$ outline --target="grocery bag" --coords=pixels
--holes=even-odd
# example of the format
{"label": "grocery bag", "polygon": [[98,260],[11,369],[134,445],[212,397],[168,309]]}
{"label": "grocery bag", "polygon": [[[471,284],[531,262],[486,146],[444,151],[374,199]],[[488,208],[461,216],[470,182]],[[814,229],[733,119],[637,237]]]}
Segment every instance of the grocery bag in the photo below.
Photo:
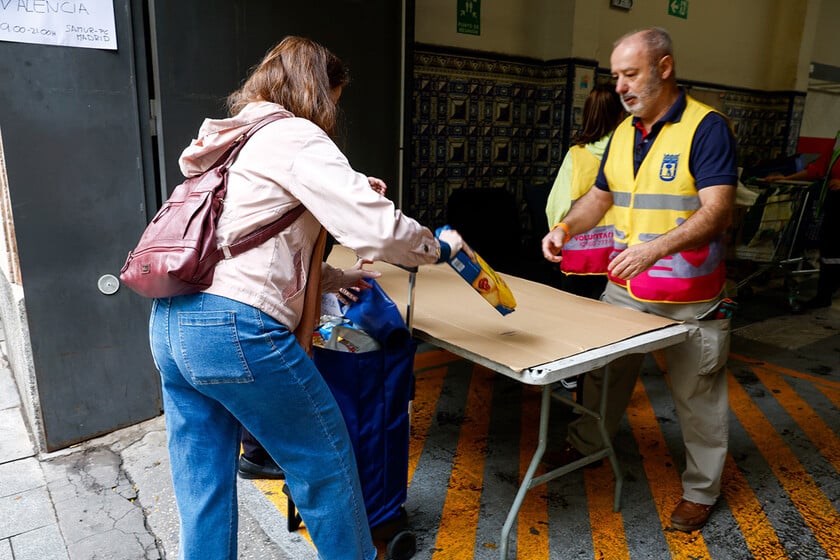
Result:
{"label": "grocery bag", "polygon": [[344,417],[355,452],[369,522],[372,528],[400,517],[407,493],[409,430],[409,404],[413,397],[414,384],[413,365],[416,344],[395,304],[375,281],[369,280],[373,288],[360,292],[358,301],[346,310],[345,317],[376,339],[382,345],[379,350],[357,353],[337,351],[315,346],[313,350],[313,359],[336,399]]}

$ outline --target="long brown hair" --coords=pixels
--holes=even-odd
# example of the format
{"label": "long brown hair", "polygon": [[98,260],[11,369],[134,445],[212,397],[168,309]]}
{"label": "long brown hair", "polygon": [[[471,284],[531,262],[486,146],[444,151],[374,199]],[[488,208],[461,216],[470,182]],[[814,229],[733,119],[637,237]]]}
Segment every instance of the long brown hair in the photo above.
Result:
{"label": "long brown hair", "polygon": [[614,130],[624,117],[624,110],[619,96],[612,85],[603,84],[594,87],[586,99],[583,110],[583,127],[576,137],[575,144],[580,146],[596,141]]}
{"label": "long brown hair", "polygon": [[296,116],[308,119],[320,127],[331,137],[335,134],[337,109],[330,96],[331,91],[336,87],[345,85],[349,80],[347,69],[337,57],[323,46],[307,38],[288,36],[273,47],[253,70],[241,88],[231,94],[226,101],[231,115],[239,113],[248,103],[256,101],[268,101],[281,105]]}

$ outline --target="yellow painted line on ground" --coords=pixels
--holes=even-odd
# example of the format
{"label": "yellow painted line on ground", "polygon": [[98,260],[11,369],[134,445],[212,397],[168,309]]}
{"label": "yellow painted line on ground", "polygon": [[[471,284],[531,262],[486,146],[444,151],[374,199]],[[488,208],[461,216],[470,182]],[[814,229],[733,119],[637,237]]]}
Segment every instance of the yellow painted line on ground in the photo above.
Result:
{"label": "yellow painted line on ground", "polygon": [[[416,381],[417,389],[413,408],[409,454],[409,470],[408,477],[409,483],[419,460],[441,391],[446,373],[446,368],[431,369],[418,374]],[[283,516],[287,518],[288,506],[288,500],[282,489],[284,482],[279,480],[258,479],[251,482],[269,499]],[[416,354],[414,370],[425,369],[459,359],[449,352],[433,350]],[[301,525],[297,533],[312,544],[311,538],[305,526]]]}
{"label": "yellow painted line on ground", "polygon": [[823,386],[835,389],[840,391],[840,382],[830,380],[820,376],[808,374],[766,362],[766,361],[752,358],[737,354],[730,353],[729,357],[748,364],[761,366],[769,370],[774,372],[809,381],[818,386]]}
{"label": "yellow painted line on ground", "polygon": [[411,433],[409,448],[408,475],[409,486],[415,472],[431,426],[447,372],[447,368],[441,367],[418,373],[415,380],[415,396],[412,406],[411,425],[410,429]]}
{"label": "yellow painted line on ground", "polygon": [[[724,467],[722,486],[721,491],[736,522],[739,526],[746,543],[754,558],[770,560],[781,560],[787,558],[786,552],[766,514],[746,479],[738,468],[731,456],[727,455]],[[661,371],[665,371],[665,364],[656,359]],[[669,379],[666,375],[666,382],[670,385]],[[727,375],[731,376],[727,370]]]}
{"label": "yellow painted line on ground", "polygon": [[840,391],[831,389],[826,387],[817,386],[817,389],[821,391],[837,408],[840,408]]}
{"label": "yellow painted line on ground", "polygon": [[[527,492],[521,506],[517,519],[516,546],[517,558],[525,560],[549,559],[548,503],[546,486],[540,486]],[[521,394],[521,411],[519,469],[519,480],[521,484],[538,444],[541,397],[542,391],[523,390]],[[533,476],[539,476],[546,471],[541,463]],[[513,550],[512,545],[509,550]]]}
{"label": "yellow painted line on ground", "polygon": [[840,472],[840,440],[820,416],[797,394],[795,390],[778,375],[764,367],[755,365],[751,368],[761,382],[773,393],[776,399],[796,422],[817,448],[832,464]]}
{"label": "yellow painted line on ground", "polygon": [[740,422],[764,457],[775,475],[819,543],[831,558],[840,558],[840,540],[837,533],[840,526],[840,515],[827,498],[818,488],[814,480],[804,469],[787,444],[741,386],[733,377],[729,375],[730,406]]}
{"label": "yellow painted line on ground", "polygon": [[604,461],[603,465],[595,469],[585,469],[584,474],[593,545],[596,559],[613,560],[630,560],[629,552],[626,539],[622,515],[613,511],[613,493],[615,481],[612,469],[608,461]]}
{"label": "yellow painted line on ground", "polygon": [[722,480],[722,493],[750,551],[753,558],[765,560],[781,560],[787,558],[787,554],[765,512],[746,479],[735,463],[731,455],[727,455]]}
{"label": "yellow painted line on ground", "polygon": [[667,372],[666,355],[664,350],[656,350],[651,353],[656,363],[659,370],[663,372]]}
{"label": "yellow painted line on ground", "polygon": [[433,556],[433,560],[459,560],[473,558],[483,484],[483,476],[490,416],[488,412],[488,405],[492,401],[494,372],[480,366],[474,366],[458,443],[452,465],[447,494],[442,514]]}
{"label": "yellow painted line on ground", "polygon": [[682,496],[681,480],[668,450],[657,419],[641,380],[636,385],[627,412],[628,419],[637,443],[652,496],[664,530],[664,535],[674,560],[695,560],[711,558],[701,532],[686,533],[670,529],[670,515]]}
{"label": "yellow painted line on ground", "polygon": [[[270,500],[284,517],[287,517],[288,507],[288,501],[287,497],[282,491],[284,481],[280,480],[257,479],[252,481],[257,488]],[[300,535],[314,547],[312,543],[311,538],[306,527],[302,524],[295,534]]]}

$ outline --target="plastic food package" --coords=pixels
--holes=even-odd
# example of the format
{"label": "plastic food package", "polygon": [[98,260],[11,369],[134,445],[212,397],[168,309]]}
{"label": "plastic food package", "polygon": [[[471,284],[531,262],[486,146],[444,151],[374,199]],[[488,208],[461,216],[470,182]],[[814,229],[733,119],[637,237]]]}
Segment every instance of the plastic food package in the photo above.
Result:
{"label": "plastic food package", "polygon": [[352,327],[348,325],[338,325],[333,328],[330,336],[325,345],[326,349],[355,353],[361,353],[368,352],[380,349],[380,344],[364,331]]}
{"label": "plastic food package", "polygon": [[[516,306],[516,301],[510,289],[502,278],[473,250],[465,242],[463,248],[450,258],[449,263],[476,291],[502,315],[506,315],[514,311]],[[442,231],[450,227],[444,226],[436,231],[437,236]]]}
{"label": "plastic food package", "polygon": [[380,349],[381,345],[371,336],[348,319],[343,317],[323,314],[320,318],[320,323],[313,334],[313,345],[327,349],[354,353],[374,351]]}

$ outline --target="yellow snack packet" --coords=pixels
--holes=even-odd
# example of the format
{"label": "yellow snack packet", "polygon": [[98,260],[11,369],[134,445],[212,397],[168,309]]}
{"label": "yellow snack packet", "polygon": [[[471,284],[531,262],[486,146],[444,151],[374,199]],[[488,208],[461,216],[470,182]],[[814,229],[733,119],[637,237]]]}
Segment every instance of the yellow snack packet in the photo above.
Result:
{"label": "yellow snack packet", "polygon": [[503,315],[507,315],[515,310],[516,301],[510,289],[501,277],[476,253],[465,244],[466,250],[462,249],[447,262],[490,304]]}

